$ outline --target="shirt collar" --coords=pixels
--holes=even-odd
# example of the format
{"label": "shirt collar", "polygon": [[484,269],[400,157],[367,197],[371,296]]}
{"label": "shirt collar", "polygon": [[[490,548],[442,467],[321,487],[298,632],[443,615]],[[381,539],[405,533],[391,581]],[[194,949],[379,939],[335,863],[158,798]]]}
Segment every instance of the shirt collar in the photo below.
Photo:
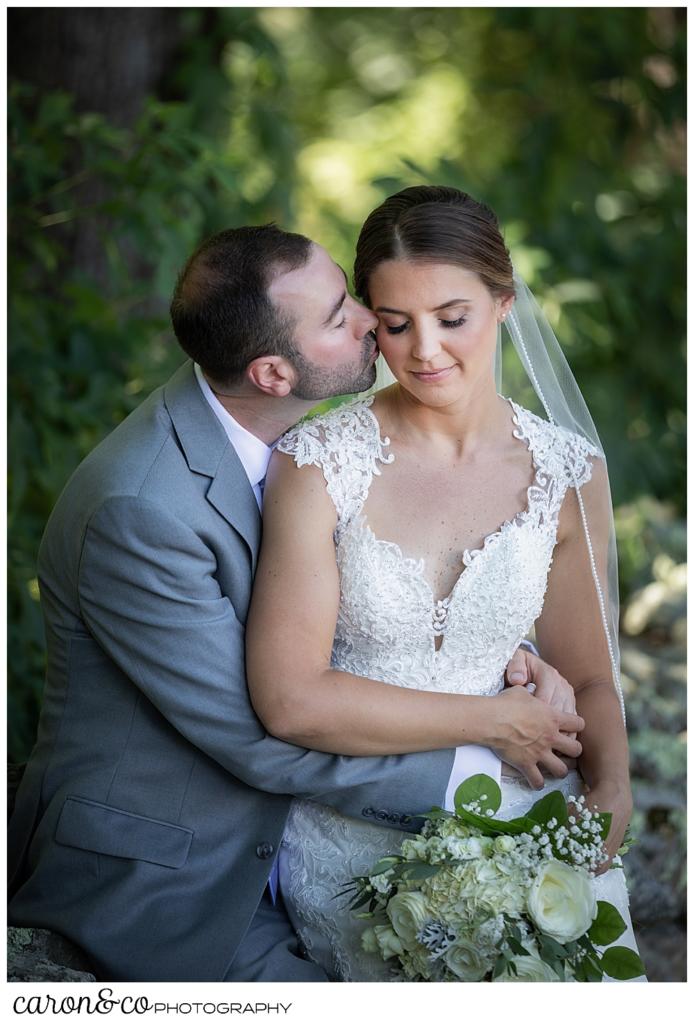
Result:
{"label": "shirt collar", "polygon": [[256,487],[266,476],[268,465],[273,449],[245,428],[235,419],[215,396],[198,364],[194,364],[195,375],[204,396],[222,425],[241,462],[252,487]]}

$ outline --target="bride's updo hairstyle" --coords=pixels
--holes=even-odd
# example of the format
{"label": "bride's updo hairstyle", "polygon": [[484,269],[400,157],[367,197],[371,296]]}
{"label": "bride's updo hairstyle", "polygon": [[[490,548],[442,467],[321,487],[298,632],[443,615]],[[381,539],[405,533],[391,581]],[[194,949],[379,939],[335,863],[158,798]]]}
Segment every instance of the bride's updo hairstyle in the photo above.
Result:
{"label": "bride's updo hairstyle", "polygon": [[511,259],[500,232],[496,215],[489,207],[456,188],[440,186],[416,186],[407,188],[388,198],[369,215],[363,226],[357,243],[354,270],[354,284],[357,297],[370,306],[369,278],[380,263],[390,260],[401,260],[451,264],[476,273],[495,299],[515,294]]}

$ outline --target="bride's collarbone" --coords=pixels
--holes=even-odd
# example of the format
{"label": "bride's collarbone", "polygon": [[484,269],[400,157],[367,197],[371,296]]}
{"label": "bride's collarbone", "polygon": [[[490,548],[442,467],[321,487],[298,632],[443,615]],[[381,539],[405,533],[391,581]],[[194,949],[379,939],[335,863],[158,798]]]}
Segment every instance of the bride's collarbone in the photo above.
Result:
{"label": "bride's collarbone", "polygon": [[448,477],[424,473],[418,476],[400,475],[387,480],[386,473],[374,480],[362,509],[365,519],[377,537],[388,539],[405,546],[437,551],[446,562],[468,550],[480,546],[486,537],[527,507],[527,491],[531,481],[526,478],[511,480],[502,471],[490,472],[486,477],[475,481],[453,480]]}

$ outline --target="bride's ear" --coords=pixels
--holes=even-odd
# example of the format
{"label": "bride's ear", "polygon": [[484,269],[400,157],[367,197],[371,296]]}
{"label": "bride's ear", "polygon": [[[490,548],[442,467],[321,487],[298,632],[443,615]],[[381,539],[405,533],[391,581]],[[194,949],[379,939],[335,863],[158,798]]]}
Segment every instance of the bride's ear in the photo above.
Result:
{"label": "bride's ear", "polygon": [[268,355],[256,358],[248,366],[245,373],[246,379],[257,389],[266,395],[274,397],[285,397],[290,394],[295,374],[293,367],[285,358],[277,355]]}
{"label": "bride's ear", "polygon": [[515,297],[513,295],[509,295],[498,300],[497,311],[497,318],[498,322],[502,322],[505,320],[513,305]]}

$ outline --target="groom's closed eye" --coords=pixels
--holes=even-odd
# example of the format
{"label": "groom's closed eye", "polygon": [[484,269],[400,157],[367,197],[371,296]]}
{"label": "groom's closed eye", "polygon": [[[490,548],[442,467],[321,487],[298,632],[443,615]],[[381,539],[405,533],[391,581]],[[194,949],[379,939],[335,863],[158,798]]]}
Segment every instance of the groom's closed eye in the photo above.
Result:
{"label": "groom's closed eye", "polygon": [[[340,312],[347,296],[346,290],[342,294],[332,307],[330,312],[321,326],[325,327],[329,326],[338,315]],[[342,326],[340,324],[336,326]]]}

